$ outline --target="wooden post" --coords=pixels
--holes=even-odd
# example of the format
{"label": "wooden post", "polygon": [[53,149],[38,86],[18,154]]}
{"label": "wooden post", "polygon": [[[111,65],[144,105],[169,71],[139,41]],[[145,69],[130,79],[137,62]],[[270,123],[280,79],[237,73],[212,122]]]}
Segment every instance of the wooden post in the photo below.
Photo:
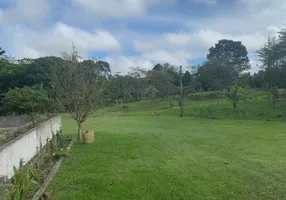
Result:
{"label": "wooden post", "polygon": [[183,101],[183,85],[182,78],[183,80],[182,71],[182,67],[180,64],[180,117],[183,117],[184,116]]}

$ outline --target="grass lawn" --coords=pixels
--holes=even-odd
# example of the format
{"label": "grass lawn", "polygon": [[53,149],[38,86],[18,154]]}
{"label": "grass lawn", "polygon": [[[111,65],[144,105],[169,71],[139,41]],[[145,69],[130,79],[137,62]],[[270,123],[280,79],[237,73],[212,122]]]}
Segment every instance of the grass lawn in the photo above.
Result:
{"label": "grass lawn", "polygon": [[[95,143],[90,145],[76,143],[71,151],[71,156],[65,160],[48,188],[51,198],[57,200],[116,200],[143,199],[149,200],[187,199],[199,199],[203,200],[212,199],[241,200],[245,199],[270,200],[286,199],[286,124],[282,122],[223,120],[196,120],[187,117],[183,119],[172,116],[128,116],[112,117],[102,117],[90,118],[85,124],[85,128],[91,128],[95,130]],[[76,123],[70,119],[63,119],[64,132],[76,134]]]}

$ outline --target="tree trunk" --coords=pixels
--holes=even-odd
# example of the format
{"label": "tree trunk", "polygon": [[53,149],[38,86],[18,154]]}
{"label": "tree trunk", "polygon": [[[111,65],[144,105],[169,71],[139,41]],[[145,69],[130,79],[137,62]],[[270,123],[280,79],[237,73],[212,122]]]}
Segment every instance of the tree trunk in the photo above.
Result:
{"label": "tree trunk", "polygon": [[182,66],[180,66],[180,117],[183,117],[184,116],[183,103],[183,90],[182,75]]}
{"label": "tree trunk", "polygon": [[82,129],[82,122],[78,122],[78,139],[81,140],[82,139],[81,135]]}
{"label": "tree trunk", "polygon": [[236,105],[236,102],[233,102],[233,107],[235,112],[237,107]]}

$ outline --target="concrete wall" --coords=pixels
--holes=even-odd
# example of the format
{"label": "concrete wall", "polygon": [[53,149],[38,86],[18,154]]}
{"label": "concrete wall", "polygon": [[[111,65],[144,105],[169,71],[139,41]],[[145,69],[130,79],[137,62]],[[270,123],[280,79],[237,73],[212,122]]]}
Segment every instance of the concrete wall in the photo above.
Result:
{"label": "concrete wall", "polygon": [[33,121],[32,120],[31,116],[28,116],[24,115],[22,116],[6,116],[0,117],[0,128],[7,129],[5,128],[15,127],[19,127],[29,123]]}
{"label": "concrete wall", "polygon": [[22,159],[26,162],[30,160],[37,152],[40,146],[45,146],[47,138],[52,138],[52,135],[56,133],[61,127],[61,116],[56,116],[40,124],[36,127],[30,130],[11,141],[1,146],[0,147],[0,177],[3,176],[9,179],[13,176],[13,166],[19,167],[20,159]]}

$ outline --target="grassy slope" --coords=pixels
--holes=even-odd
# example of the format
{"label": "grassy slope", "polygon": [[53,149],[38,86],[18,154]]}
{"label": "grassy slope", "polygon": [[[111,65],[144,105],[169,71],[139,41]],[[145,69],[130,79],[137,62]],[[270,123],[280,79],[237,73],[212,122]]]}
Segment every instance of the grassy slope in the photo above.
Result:
{"label": "grassy slope", "polygon": [[[277,107],[271,104],[269,104],[267,100],[263,99],[255,99],[244,102],[238,102],[238,111],[233,111],[232,105],[230,101],[224,100],[202,100],[198,101],[192,100],[185,100],[184,104],[185,116],[194,118],[203,119],[228,119],[251,120],[280,121],[286,121],[286,104],[284,103]],[[123,112],[122,105],[119,105],[101,110],[95,113],[95,116],[101,116],[136,115],[152,115],[153,111],[163,116],[178,116],[180,111],[178,106],[171,108],[168,101],[164,100],[148,101],[141,101],[143,102],[130,103],[128,104],[129,108],[127,113]],[[177,103],[174,100],[173,104]]]}
{"label": "grassy slope", "polygon": [[[286,199],[286,160],[285,156],[286,148],[285,124],[280,122],[228,120],[194,120],[190,118],[183,119],[171,116],[139,116],[143,114],[149,114],[155,107],[146,111],[141,111],[142,105],[137,105],[129,108],[137,111],[128,113],[135,116],[90,118],[84,125],[95,130],[95,144],[87,145],[76,143],[72,150],[72,156],[64,161],[57,175],[53,180],[48,190],[52,195],[52,199],[63,200],[83,199],[87,200],[106,199],[202,199],[235,199],[239,200],[246,199]],[[65,132],[71,132],[76,134],[76,127],[74,122],[66,118],[63,122]],[[118,116],[118,108],[109,108],[108,112]],[[162,103],[157,103],[156,108],[162,110]]]}

